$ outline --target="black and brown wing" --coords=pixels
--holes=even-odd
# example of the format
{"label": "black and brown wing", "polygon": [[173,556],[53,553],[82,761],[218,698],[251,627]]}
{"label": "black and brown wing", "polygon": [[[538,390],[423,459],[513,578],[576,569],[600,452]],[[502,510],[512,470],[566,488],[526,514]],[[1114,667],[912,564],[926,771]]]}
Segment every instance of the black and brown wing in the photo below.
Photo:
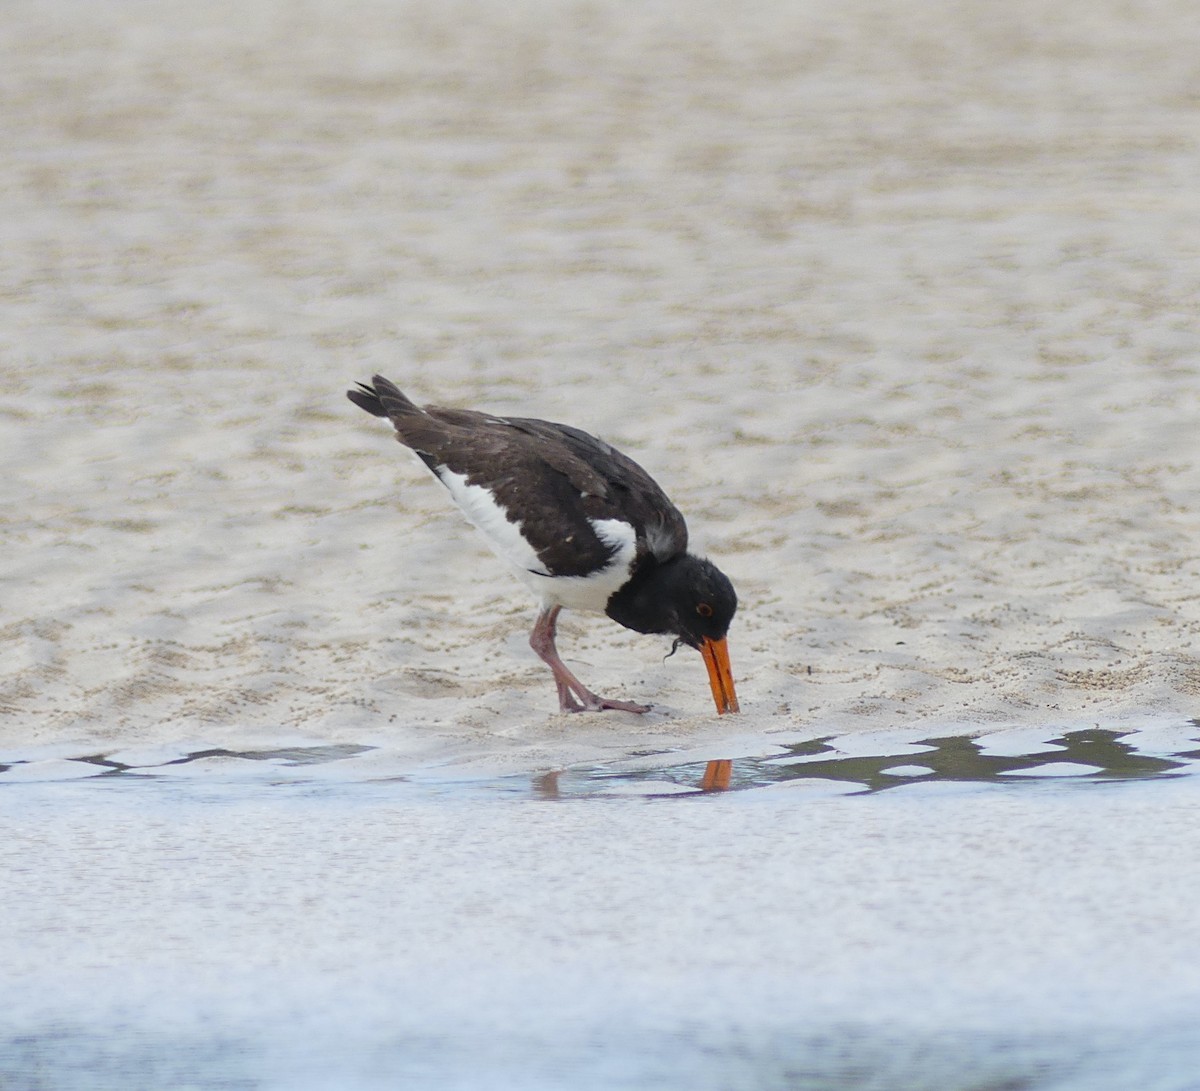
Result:
{"label": "black and brown wing", "polygon": [[373,385],[347,392],[350,399],[366,411],[391,420],[400,442],[414,450],[436,475],[442,467],[465,478],[468,484],[486,488],[511,521],[520,523],[521,531],[550,575],[586,576],[604,567],[612,557],[613,547],[598,536],[594,522],[617,519],[634,527],[639,555],[665,561],[686,551],[687,529],[683,517],[646,470],[607,443],[570,426],[535,419],[498,417],[474,411],[417,406],[386,378],[374,376]]}

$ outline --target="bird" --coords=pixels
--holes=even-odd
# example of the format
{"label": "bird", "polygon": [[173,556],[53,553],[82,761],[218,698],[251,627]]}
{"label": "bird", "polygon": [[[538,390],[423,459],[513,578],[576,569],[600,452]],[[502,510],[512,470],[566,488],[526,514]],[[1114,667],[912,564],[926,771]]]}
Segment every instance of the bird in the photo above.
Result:
{"label": "bird", "polygon": [[609,444],[575,427],[538,419],[500,416],[478,411],[415,404],[391,381],[379,374],[346,393],[350,401],[372,415],[389,420],[400,443],[412,450],[448,491],[455,504],[539,601],[528,643],[553,673],[561,712],[613,710],[645,714],[650,705],[598,696],[584,685],[562,660],[556,648],[557,620],[563,608],[603,614],[634,632],[673,635],[672,655],[682,643],[700,651],[718,714],[739,712],[726,637],[738,604],[732,582],[710,561],[688,552],[688,530],[683,516],[644,468]]}

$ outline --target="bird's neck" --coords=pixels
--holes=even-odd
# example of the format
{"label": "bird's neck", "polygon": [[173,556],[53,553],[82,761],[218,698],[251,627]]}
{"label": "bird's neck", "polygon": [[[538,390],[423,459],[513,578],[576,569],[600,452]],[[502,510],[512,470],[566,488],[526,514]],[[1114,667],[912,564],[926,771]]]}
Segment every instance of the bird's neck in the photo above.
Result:
{"label": "bird's neck", "polygon": [[661,564],[649,556],[637,567],[628,581],[609,598],[605,612],[610,618],[625,627],[641,633],[662,633],[674,631],[674,604],[677,598],[676,589],[682,585],[688,569],[697,561],[689,554],[685,554]]}

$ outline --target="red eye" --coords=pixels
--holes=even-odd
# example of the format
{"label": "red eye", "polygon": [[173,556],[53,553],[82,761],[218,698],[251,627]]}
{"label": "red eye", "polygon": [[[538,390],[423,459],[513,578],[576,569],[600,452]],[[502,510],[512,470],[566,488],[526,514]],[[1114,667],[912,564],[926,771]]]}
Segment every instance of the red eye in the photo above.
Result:
{"label": "red eye", "polygon": [[713,615],[713,609],[711,605],[704,602],[697,604],[696,611],[698,615],[704,618],[711,618]]}

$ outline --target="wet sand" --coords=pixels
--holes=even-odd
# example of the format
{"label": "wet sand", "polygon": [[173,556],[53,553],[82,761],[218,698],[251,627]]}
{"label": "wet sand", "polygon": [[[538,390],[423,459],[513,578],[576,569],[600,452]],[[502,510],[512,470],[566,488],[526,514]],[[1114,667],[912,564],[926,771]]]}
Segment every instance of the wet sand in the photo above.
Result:
{"label": "wet sand", "polygon": [[[551,798],[534,786],[413,783],[349,759],[320,766],[209,759],[163,768],[2,786],[0,800],[6,926],[0,933],[0,1077],[57,1091],[154,1091],[166,1087],[373,1091],[398,1085],[447,1089],[803,1088],[807,1091],[969,1091],[983,1087],[1089,1091],[1193,1087],[1200,1051],[1194,1028],[1200,997],[1194,841],[1200,795],[1196,759],[1175,775],[1124,783],[1063,779],[957,782],[945,776],[869,794],[826,775],[715,795],[627,794],[638,782],[605,775],[592,796]],[[872,746],[911,765],[943,757],[878,732]],[[1029,732],[996,732],[985,744],[996,755],[1038,748]],[[1170,739],[1137,737],[1144,763]]]}

